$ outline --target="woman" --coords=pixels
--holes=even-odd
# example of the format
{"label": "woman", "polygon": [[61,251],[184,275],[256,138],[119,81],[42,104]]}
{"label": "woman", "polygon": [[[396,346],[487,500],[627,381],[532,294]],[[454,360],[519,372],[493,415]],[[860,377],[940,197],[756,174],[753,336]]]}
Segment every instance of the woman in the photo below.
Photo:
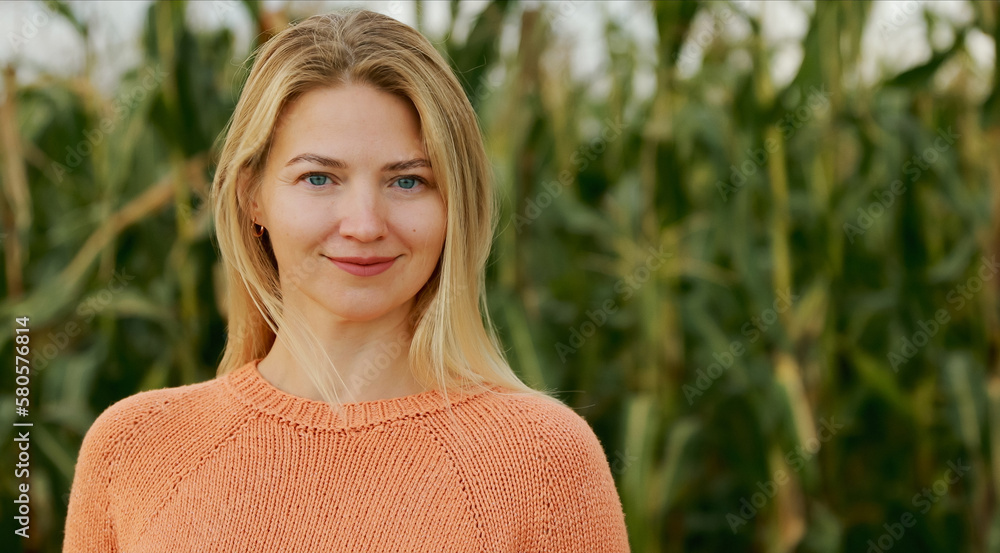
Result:
{"label": "woman", "polygon": [[447,63],[418,32],[388,17],[367,11],[310,17],[276,35],[260,49],[229,126],[212,190],[219,245],[228,275],[230,335],[217,377],[207,382],[140,393],[115,403],[99,416],[84,438],[71,491],[64,552],[299,551],[629,551],[622,509],[602,447],[586,422],[570,408],[522,383],[506,363],[485,310],[484,273],[495,217],[488,164],[473,110]]}

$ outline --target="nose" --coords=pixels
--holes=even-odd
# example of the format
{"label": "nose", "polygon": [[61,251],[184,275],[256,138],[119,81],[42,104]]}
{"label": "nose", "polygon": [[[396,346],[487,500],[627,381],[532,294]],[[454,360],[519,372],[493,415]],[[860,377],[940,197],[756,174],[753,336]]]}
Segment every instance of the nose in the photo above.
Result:
{"label": "nose", "polygon": [[379,185],[373,181],[358,182],[348,186],[344,192],[337,200],[340,216],[339,233],[346,238],[353,238],[361,242],[369,242],[380,239],[386,235],[388,227],[387,220],[386,202]]}

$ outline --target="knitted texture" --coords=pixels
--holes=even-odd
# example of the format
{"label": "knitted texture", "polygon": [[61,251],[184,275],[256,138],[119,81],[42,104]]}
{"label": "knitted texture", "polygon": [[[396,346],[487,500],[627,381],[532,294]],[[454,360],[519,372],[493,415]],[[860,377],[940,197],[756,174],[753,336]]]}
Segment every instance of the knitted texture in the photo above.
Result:
{"label": "knitted texture", "polygon": [[273,387],[257,370],[257,360],[227,374],[202,383],[142,392],[116,402],[100,415],[84,437],[71,490],[62,552],[184,553],[205,552],[561,552],[616,553],[630,551],[622,507],[603,448],[586,420],[562,404],[493,387],[491,392],[448,394],[448,404],[438,390],[392,399],[345,404],[339,416],[323,402],[293,396]]}

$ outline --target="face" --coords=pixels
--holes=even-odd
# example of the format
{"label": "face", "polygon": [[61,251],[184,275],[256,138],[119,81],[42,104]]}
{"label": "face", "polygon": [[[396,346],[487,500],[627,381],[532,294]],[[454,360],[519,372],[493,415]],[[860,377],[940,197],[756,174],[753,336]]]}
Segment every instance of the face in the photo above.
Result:
{"label": "face", "polygon": [[309,91],[287,106],[275,133],[259,193],[252,205],[257,222],[266,228],[277,260],[284,301],[301,307],[308,315],[315,313],[338,320],[368,321],[387,316],[403,318],[413,305],[414,297],[430,277],[441,255],[446,230],[446,209],[421,139],[419,116],[409,100],[362,85],[351,84]]}

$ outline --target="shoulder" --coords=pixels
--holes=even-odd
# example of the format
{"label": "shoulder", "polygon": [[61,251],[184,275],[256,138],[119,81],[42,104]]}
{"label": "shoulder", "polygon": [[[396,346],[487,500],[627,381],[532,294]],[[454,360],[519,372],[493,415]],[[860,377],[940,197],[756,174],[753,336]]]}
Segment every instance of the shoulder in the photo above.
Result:
{"label": "shoulder", "polygon": [[123,437],[131,433],[137,426],[149,421],[168,417],[196,404],[212,400],[221,391],[218,378],[199,383],[144,391],[123,398],[108,406],[95,420],[88,433],[99,434],[105,436],[118,436]]}
{"label": "shoulder", "polygon": [[121,399],[110,405],[97,417],[84,436],[79,456],[97,457],[108,463],[142,452],[147,453],[160,449],[168,449],[184,435],[188,436],[199,427],[211,427],[213,418],[207,415],[221,406],[225,392],[220,378],[187,385],[143,391]]}
{"label": "shoulder", "polygon": [[462,417],[473,430],[508,445],[512,444],[531,445],[523,451],[544,460],[554,467],[584,461],[589,469],[608,467],[607,459],[604,448],[587,420],[573,409],[556,399],[546,396],[517,393],[496,386],[493,391],[482,394],[476,402],[469,402],[466,411],[468,416]]}
{"label": "shoulder", "polygon": [[517,393],[497,388],[498,392],[485,394],[484,400],[497,408],[505,410],[519,423],[556,441],[584,442],[597,441],[597,437],[584,417],[562,402],[552,397]]}
{"label": "shoulder", "polygon": [[565,404],[553,398],[544,398],[527,397],[518,401],[526,413],[527,423],[536,429],[536,435],[544,464],[553,478],[565,478],[586,480],[597,478],[613,484],[605,446],[600,441],[589,422],[580,414]]}

